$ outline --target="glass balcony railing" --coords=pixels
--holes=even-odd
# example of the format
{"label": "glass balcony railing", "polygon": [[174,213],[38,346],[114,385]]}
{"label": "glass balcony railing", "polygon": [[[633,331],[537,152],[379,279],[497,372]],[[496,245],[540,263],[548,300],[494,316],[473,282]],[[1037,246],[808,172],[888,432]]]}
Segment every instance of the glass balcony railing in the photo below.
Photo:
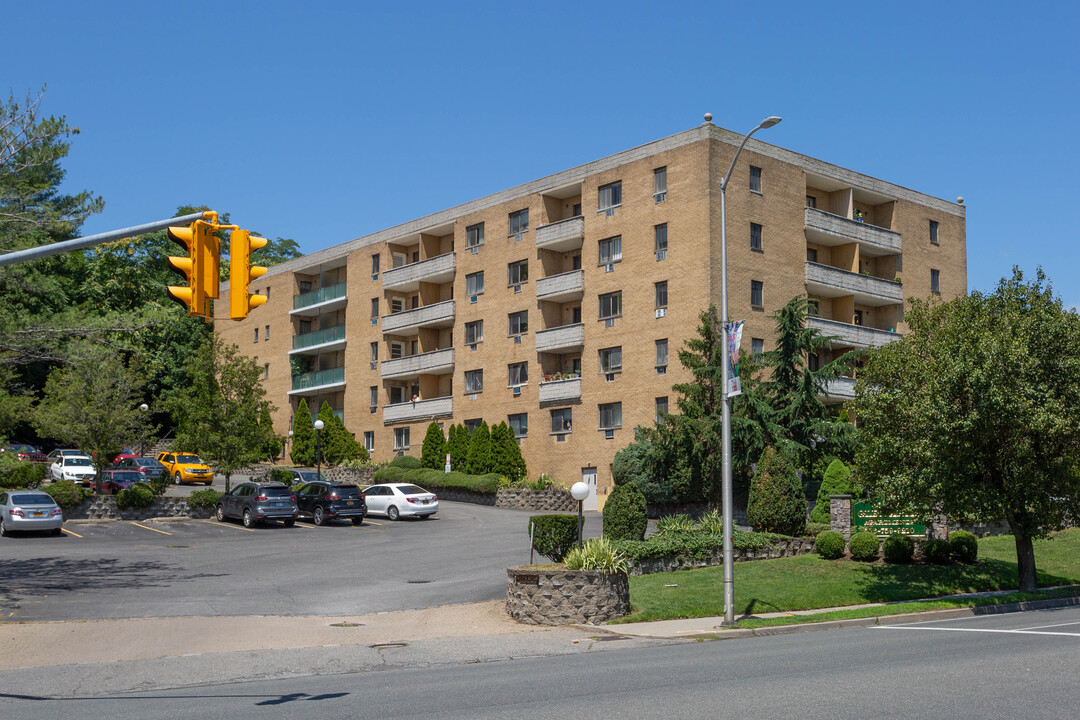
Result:
{"label": "glass balcony railing", "polygon": [[311,347],[345,339],[345,326],[335,326],[314,332],[298,335],[293,337],[293,349],[296,350]]}
{"label": "glass balcony railing", "polygon": [[294,310],[325,302],[345,296],[346,292],[346,283],[341,283],[324,287],[317,290],[301,294],[294,297]]}
{"label": "glass balcony railing", "polygon": [[339,383],[343,383],[345,379],[344,366],[305,374],[294,377],[292,381],[292,390],[301,390]]}
{"label": "glass balcony railing", "polygon": [[[344,421],[344,415],[343,410],[332,410],[333,414],[340,420]],[[318,418],[319,412],[315,412],[311,414],[313,424]]]}

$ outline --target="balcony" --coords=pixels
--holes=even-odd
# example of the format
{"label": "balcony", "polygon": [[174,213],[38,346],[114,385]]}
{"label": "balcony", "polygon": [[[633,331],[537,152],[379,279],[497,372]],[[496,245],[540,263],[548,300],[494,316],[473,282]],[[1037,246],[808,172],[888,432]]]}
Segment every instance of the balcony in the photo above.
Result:
{"label": "balcony", "polygon": [[807,319],[807,327],[820,331],[822,336],[835,338],[831,341],[833,346],[861,348],[876,348],[899,339],[903,336],[895,332],[885,330],[826,319],[810,315]]}
{"label": "balcony", "polygon": [[392,289],[402,291],[412,291],[418,289],[420,283],[444,284],[454,280],[456,268],[456,253],[448,253],[436,257],[387,270],[382,274],[382,282],[384,289]]}
{"label": "balcony", "polygon": [[308,352],[340,350],[345,348],[345,326],[336,326],[309,333],[300,334],[293,337],[292,348],[289,353],[290,355]]}
{"label": "balcony", "polygon": [[580,269],[543,278],[537,280],[536,285],[537,299],[541,301],[558,302],[567,302],[581,299],[583,295],[583,289],[584,271]]}
{"label": "balcony", "polygon": [[429,327],[448,327],[453,325],[455,314],[455,301],[449,300],[381,317],[383,334],[403,335],[407,336],[418,334],[420,328]]}
{"label": "balcony", "polygon": [[843,270],[811,262],[805,262],[806,284],[808,294],[824,297],[854,296],[856,303],[873,307],[903,303],[902,285],[893,281]]}
{"label": "balcony", "polygon": [[[339,420],[344,421],[344,414],[343,410],[332,410],[333,413]],[[319,416],[319,412],[312,412],[311,415],[313,424],[317,420]]]}
{"label": "balcony", "polygon": [[855,379],[847,377],[838,377],[828,381],[825,391],[825,399],[829,401],[840,402],[851,400],[855,398]]}
{"label": "balcony", "polygon": [[584,235],[584,218],[579,216],[536,227],[536,248],[562,252],[582,247]]}
{"label": "balcony", "polygon": [[310,373],[297,376],[292,379],[292,390],[287,394],[311,394],[337,387],[342,387],[345,383],[345,377],[344,366]]}
{"label": "balcony", "polygon": [[449,416],[453,415],[453,397],[444,397],[389,405],[383,406],[383,419],[384,423],[411,421]]}
{"label": "balcony", "polygon": [[871,256],[900,254],[902,250],[901,234],[897,232],[811,208],[806,208],[804,229],[808,240],[821,245],[830,246],[842,245],[854,242],[859,244],[863,253]]}
{"label": "balcony", "polygon": [[562,354],[566,354],[580,351],[584,344],[584,323],[578,323],[540,331],[535,334],[536,351]]}
{"label": "balcony", "polygon": [[384,361],[381,365],[381,379],[388,379],[406,377],[414,377],[422,374],[441,375],[452,374],[454,367],[454,350],[450,348]]}
{"label": "balcony", "polygon": [[322,312],[337,309],[346,305],[346,282],[324,287],[317,290],[294,296],[294,307],[289,315],[318,315]]}
{"label": "balcony", "polygon": [[572,379],[543,382],[539,383],[539,403],[548,403],[579,399],[582,393],[581,388],[581,377]]}

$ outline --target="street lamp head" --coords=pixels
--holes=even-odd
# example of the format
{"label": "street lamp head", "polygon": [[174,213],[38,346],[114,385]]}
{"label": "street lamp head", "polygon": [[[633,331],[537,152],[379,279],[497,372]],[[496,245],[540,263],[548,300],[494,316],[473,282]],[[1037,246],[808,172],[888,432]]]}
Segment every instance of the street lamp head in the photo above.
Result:
{"label": "street lamp head", "polygon": [[590,492],[589,484],[580,481],[573,484],[570,491],[573,498],[578,501],[582,501],[588,497]]}
{"label": "street lamp head", "polygon": [[314,428],[318,431],[321,431],[325,426],[324,422],[321,420],[316,420],[314,424]]}
{"label": "street lamp head", "polygon": [[145,403],[144,403],[139,406],[139,409],[143,412],[145,412],[149,410],[149,406]]}
{"label": "street lamp head", "polygon": [[294,434],[294,431],[290,429],[288,432],[288,436],[291,438]]}
{"label": "street lamp head", "polygon": [[778,116],[769,116],[762,121],[760,125],[761,128],[766,129],[771,127],[781,122],[782,118]]}

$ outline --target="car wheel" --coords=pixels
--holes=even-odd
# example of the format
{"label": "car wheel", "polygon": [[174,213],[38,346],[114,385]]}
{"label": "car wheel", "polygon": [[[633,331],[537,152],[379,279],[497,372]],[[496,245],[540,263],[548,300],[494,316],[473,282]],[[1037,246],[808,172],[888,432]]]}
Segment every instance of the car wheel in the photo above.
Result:
{"label": "car wheel", "polygon": [[7,528],[2,519],[0,519],[0,537],[9,537],[9,532]]}
{"label": "car wheel", "polygon": [[398,508],[395,506],[390,506],[387,510],[387,515],[388,519],[392,521],[396,521],[399,519],[400,515]]}
{"label": "car wheel", "polygon": [[60,536],[64,533],[63,532],[61,528],[57,528],[53,529],[52,534],[55,536]]}
{"label": "car wheel", "polygon": [[326,523],[326,519],[324,511],[321,506],[315,506],[313,513],[313,521],[316,526],[321,526]]}
{"label": "car wheel", "polygon": [[174,478],[174,483],[178,485],[180,485],[184,484],[183,482],[181,473],[179,471],[175,473]]}
{"label": "car wheel", "polygon": [[245,509],[243,513],[243,524],[245,528],[252,528],[256,524],[256,520],[249,509]]}
{"label": "car wheel", "polygon": [[432,516],[430,515],[421,515],[418,517],[422,520],[427,520]]}
{"label": "car wheel", "polygon": [[355,517],[351,519],[354,526],[358,526],[362,525],[364,519],[359,517]]}
{"label": "car wheel", "polygon": [[288,518],[284,520],[283,521],[283,525],[286,527],[293,527],[295,523],[295,519],[293,518]]}
{"label": "car wheel", "polygon": [[220,522],[224,522],[226,519],[225,511],[222,505],[218,505],[216,511],[216,519]]}

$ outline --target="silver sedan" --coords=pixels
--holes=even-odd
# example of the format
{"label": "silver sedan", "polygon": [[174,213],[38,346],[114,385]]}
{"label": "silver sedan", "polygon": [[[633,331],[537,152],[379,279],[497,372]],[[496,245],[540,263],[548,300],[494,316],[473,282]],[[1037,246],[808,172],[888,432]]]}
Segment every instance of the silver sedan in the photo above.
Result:
{"label": "silver sedan", "polygon": [[38,491],[21,491],[13,490],[0,493],[0,536],[8,537],[12,532],[21,531],[51,530],[54,535],[60,535],[63,518],[61,509],[49,494]]}
{"label": "silver sedan", "polygon": [[372,486],[364,491],[369,514],[382,515],[393,521],[410,516],[426,519],[438,512],[438,496],[411,483],[386,483]]}

